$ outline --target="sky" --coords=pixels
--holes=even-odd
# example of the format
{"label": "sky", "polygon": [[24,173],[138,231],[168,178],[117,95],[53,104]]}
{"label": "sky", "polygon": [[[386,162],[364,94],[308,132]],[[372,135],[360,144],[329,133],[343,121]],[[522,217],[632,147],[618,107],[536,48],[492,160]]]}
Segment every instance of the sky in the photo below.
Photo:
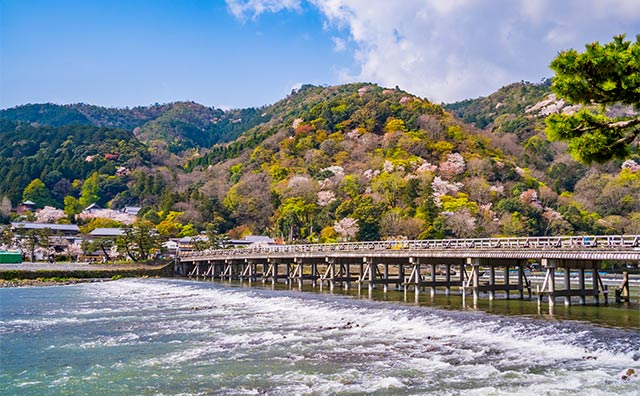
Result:
{"label": "sky", "polygon": [[331,85],[353,82],[372,82],[387,87],[397,87],[437,103],[489,95],[502,86],[517,81],[537,82],[554,75],[547,66],[559,51],[573,48],[583,51],[585,43],[611,41],[612,37],[623,32],[632,41],[640,31],[640,0],[180,0],[0,0],[0,109],[28,103],[87,103],[111,107],[128,107],[187,100],[225,109],[267,105],[280,100],[302,84]]}

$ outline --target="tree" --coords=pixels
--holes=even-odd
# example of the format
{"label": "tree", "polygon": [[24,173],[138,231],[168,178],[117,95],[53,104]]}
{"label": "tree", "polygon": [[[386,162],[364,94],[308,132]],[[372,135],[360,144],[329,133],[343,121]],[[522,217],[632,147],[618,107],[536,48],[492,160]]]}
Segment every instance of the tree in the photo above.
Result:
{"label": "tree", "polygon": [[35,203],[37,207],[41,208],[45,206],[54,206],[54,203],[50,195],[50,193],[43,182],[40,179],[36,178],[29,183],[25,188],[23,192],[23,201],[30,200]]}
{"label": "tree", "polygon": [[180,212],[170,211],[166,218],[159,223],[156,227],[158,233],[164,237],[176,237],[182,231],[183,225],[178,221],[178,217],[183,214]]}
{"label": "tree", "polygon": [[277,223],[278,231],[282,234],[287,235],[290,242],[296,237],[305,238],[310,235],[313,224],[312,220],[317,208],[315,203],[308,203],[301,197],[293,197],[285,199],[277,211]]}
{"label": "tree", "polygon": [[11,215],[12,205],[10,199],[5,195],[3,195],[1,200],[0,201],[0,219],[5,217],[7,218]]}
{"label": "tree", "polygon": [[91,253],[98,250],[102,251],[103,254],[107,261],[111,261],[112,259],[111,254],[110,256],[111,249],[115,242],[115,238],[103,237],[101,238],[97,238],[91,241],[87,240],[83,241],[82,250],[86,251]]}
{"label": "tree", "polygon": [[82,206],[86,208],[93,203],[98,202],[100,198],[99,194],[100,190],[99,185],[99,176],[97,172],[94,172],[91,176],[86,179],[82,186],[81,195],[79,201]]}
{"label": "tree", "polygon": [[154,249],[159,249],[160,245],[160,241],[155,230],[153,228],[153,224],[150,222],[141,220],[131,225],[127,225],[123,227],[124,234],[117,239],[116,242],[120,251],[124,251],[134,261],[147,260]]}
{"label": "tree", "polygon": [[567,141],[572,155],[581,162],[588,163],[594,162],[603,163],[615,158],[625,158],[630,154],[632,146],[637,143],[640,132],[640,117],[626,118],[611,118],[605,115],[605,106],[619,104],[640,108],[640,35],[636,37],[636,42],[624,41],[625,35],[615,36],[612,42],[602,45],[598,42],[586,45],[585,53],[579,53],[573,49],[561,52],[552,62],[550,66],[557,74],[553,79],[552,89],[558,96],[575,104],[592,105],[602,105],[598,113],[586,107],[574,114],[554,114],[547,118],[547,133],[550,139]]}
{"label": "tree", "polygon": [[45,206],[44,208],[36,212],[35,216],[37,223],[54,223],[66,216],[64,210],[54,208],[50,206]]}
{"label": "tree", "polygon": [[7,248],[11,247],[11,246],[13,242],[14,235],[10,225],[0,225],[0,246],[1,246],[6,249]]}
{"label": "tree", "polygon": [[48,248],[50,244],[51,228],[43,228],[41,229],[36,229],[20,230],[19,233],[20,234],[19,238],[21,247],[29,253],[30,261],[33,262],[35,261],[35,253],[38,248]]}
{"label": "tree", "polygon": [[349,218],[347,217],[335,222],[333,227],[336,233],[340,235],[343,241],[349,241],[353,239],[359,231],[358,221],[357,219]]}
{"label": "tree", "polygon": [[71,217],[82,212],[84,208],[83,206],[78,199],[72,196],[65,196],[64,201],[64,210],[66,214],[70,217]]}

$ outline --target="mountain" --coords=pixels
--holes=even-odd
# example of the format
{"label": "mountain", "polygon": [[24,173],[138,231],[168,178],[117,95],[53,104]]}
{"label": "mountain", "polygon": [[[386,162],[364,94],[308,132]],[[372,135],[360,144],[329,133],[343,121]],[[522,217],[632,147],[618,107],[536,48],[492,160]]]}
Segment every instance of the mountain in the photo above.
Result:
{"label": "mountain", "polygon": [[80,103],[67,105],[45,104],[29,104],[0,111],[0,119],[24,122],[48,126],[89,125],[134,131],[138,139],[146,144],[159,143],[173,153],[193,148],[209,147],[215,143],[232,141],[244,131],[257,124],[267,121],[260,109],[251,108],[225,111],[191,102],[177,102],[173,103],[129,108],[108,108]]}
{"label": "mountain", "polygon": [[492,124],[501,117],[510,116],[524,116],[527,108],[543,100],[546,96],[551,94],[551,80],[546,80],[539,84],[524,82],[514,83],[501,88],[490,96],[473,99],[469,99],[445,105],[444,107],[465,122],[473,124],[479,128],[486,128]]}
{"label": "mountain", "polygon": [[[43,181],[51,196],[51,201],[46,203],[61,206],[64,197],[78,190],[79,186],[73,186],[74,180],[83,181],[95,172],[105,175],[116,175],[119,167],[131,170],[149,164],[150,157],[146,148],[135,139],[132,132],[85,125],[74,125],[57,127],[33,125],[14,121],[0,120],[0,174],[4,175],[0,181],[0,191],[14,202],[20,202],[23,191],[29,183],[36,179]],[[119,183],[121,187],[113,187],[111,192],[105,191],[104,202],[119,192],[126,190],[126,183]]]}
{"label": "mountain", "polygon": [[92,125],[92,122],[81,112],[71,106],[66,106],[47,103],[43,104],[29,104],[8,109],[0,110],[0,119],[12,121],[18,121],[29,122],[44,125],[52,126],[75,125]]}
{"label": "mountain", "polygon": [[[0,185],[0,196],[9,195],[15,204],[33,178],[40,178],[59,207],[75,199],[116,208],[133,204],[142,206],[141,217],[154,223],[167,235],[187,235],[204,229],[233,236],[266,233],[292,241],[330,241],[355,238],[365,240],[385,238],[468,237],[640,232],[640,158],[590,167],[577,163],[567,154],[565,144],[547,141],[544,129],[545,115],[555,111],[573,111],[573,107],[550,94],[548,84],[515,83],[485,97],[442,106],[398,89],[389,89],[366,83],[331,86],[305,85],[272,105],[257,109],[219,110],[188,102],[131,109],[104,110],[84,104],[65,107],[57,114],[82,114],[92,125],[43,126],[34,124],[48,112],[34,111],[22,121],[2,121],[0,134],[14,137],[0,141],[1,160],[9,159],[11,165],[2,171],[17,182]],[[58,172],[73,185],[60,194],[53,183]],[[74,175],[58,160],[59,156],[73,162]],[[0,113],[14,117],[19,107]],[[86,155],[101,159],[99,163],[86,162]],[[40,150],[48,167],[37,161]],[[112,157],[116,148],[128,155]],[[110,121],[110,128],[92,126]],[[126,130],[111,128],[119,124]],[[25,165],[19,158],[29,158]]]}

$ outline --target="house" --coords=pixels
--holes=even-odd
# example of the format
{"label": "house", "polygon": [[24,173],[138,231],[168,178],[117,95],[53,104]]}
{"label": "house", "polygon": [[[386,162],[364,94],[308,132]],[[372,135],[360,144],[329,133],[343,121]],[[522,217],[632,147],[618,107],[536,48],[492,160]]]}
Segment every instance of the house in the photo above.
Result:
{"label": "house", "polygon": [[141,207],[129,206],[122,208],[121,211],[123,213],[135,216],[137,216],[141,209]]}
{"label": "house", "polygon": [[178,247],[179,245],[176,239],[170,239],[170,240],[163,242],[162,245],[163,251],[167,253],[168,255],[173,256],[178,252]]}
{"label": "house", "polygon": [[93,203],[87,207],[83,210],[83,213],[88,214],[92,213],[98,210],[99,210],[103,209],[98,205],[95,203]]}
{"label": "house", "polygon": [[[78,226],[74,224],[61,224],[41,223],[11,222],[12,229],[18,241],[29,231],[50,229],[50,234],[48,238],[48,247],[58,253],[67,252],[71,257],[74,251],[79,249],[81,241],[78,235],[80,231]],[[46,259],[41,251],[34,257],[38,260]]]}
{"label": "house", "polygon": [[167,253],[172,255],[175,254],[179,255],[186,252],[191,252],[195,250],[200,250],[204,249],[209,239],[206,235],[202,234],[195,236],[188,236],[180,238],[172,238],[168,241],[162,244],[163,248],[165,248]]}
{"label": "house", "polygon": [[243,238],[244,239],[236,240],[230,240],[230,244],[237,247],[239,246],[260,245],[273,245],[277,242],[274,239],[268,236],[260,236],[250,235]]}
{"label": "house", "polygon": [[[117,256],[117,246],[114,241],[119,237],[125,234],[121,228],[97,228],[89,233],[88,238],[93,241],[98,240],[99,244],[94,246],[95,250],[88,252],[88,256],[92,259],[101,258],[103,262],[116,256]],[[100,248],[96,248],[95,246],[100,246]]]}
{"label": "house", "polygon": [[80,231],[78,226],[74,224],[62,224],[40,223],[16,222],[12,222],[11,224],[13,232],[17,235],[21,235],[21,232],[32,230],[36,230],[49,229],[51,230],[52,235],[63,236],[73,236],[78,235]]}
{"label": "house", "polygon": [[115,239],[123,235],[124,235],[124,231],[120,228],[97,228],[89,233],[90,238],[94,239],[97,238],[110,238]]}
{"label": "house", "polygon": [[35,209],[36,205],[33,201],[28,200],[24,202],[23,202],[16,207],[16,212],[21,215],[27,212],[33,212]]}

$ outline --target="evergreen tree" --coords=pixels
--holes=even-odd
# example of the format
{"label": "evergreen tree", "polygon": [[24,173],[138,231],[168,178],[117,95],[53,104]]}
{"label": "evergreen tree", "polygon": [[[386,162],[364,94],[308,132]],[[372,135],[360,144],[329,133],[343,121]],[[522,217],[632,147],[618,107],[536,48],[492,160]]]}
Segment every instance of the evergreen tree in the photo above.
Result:
{"label": "evergreen tree", "polygon": [[592,105],[602,105],[598,113],[586,108],[574,114],[553,114],[547,120],[547,132],[550,139],[567,141],[571,152],[575,158],[586,163],[594,162],[603,163],[615,158],[626,158],[630,153],[631,145],[637,142],[640,131],[640,117],[627,118],[621,119],[608,117],[605,113],[605,106],[616,104],[630,105],[640,110],[640,34],[634,43],[624,40],[624,35],[615,36],[612,42],[602,45],[598,42],[586,45],[586,51],[582,53],[572,50],[561,52],[552,62],[550,66],[556,73],[553,82],[552,88],[557,95],[575,104]]}

